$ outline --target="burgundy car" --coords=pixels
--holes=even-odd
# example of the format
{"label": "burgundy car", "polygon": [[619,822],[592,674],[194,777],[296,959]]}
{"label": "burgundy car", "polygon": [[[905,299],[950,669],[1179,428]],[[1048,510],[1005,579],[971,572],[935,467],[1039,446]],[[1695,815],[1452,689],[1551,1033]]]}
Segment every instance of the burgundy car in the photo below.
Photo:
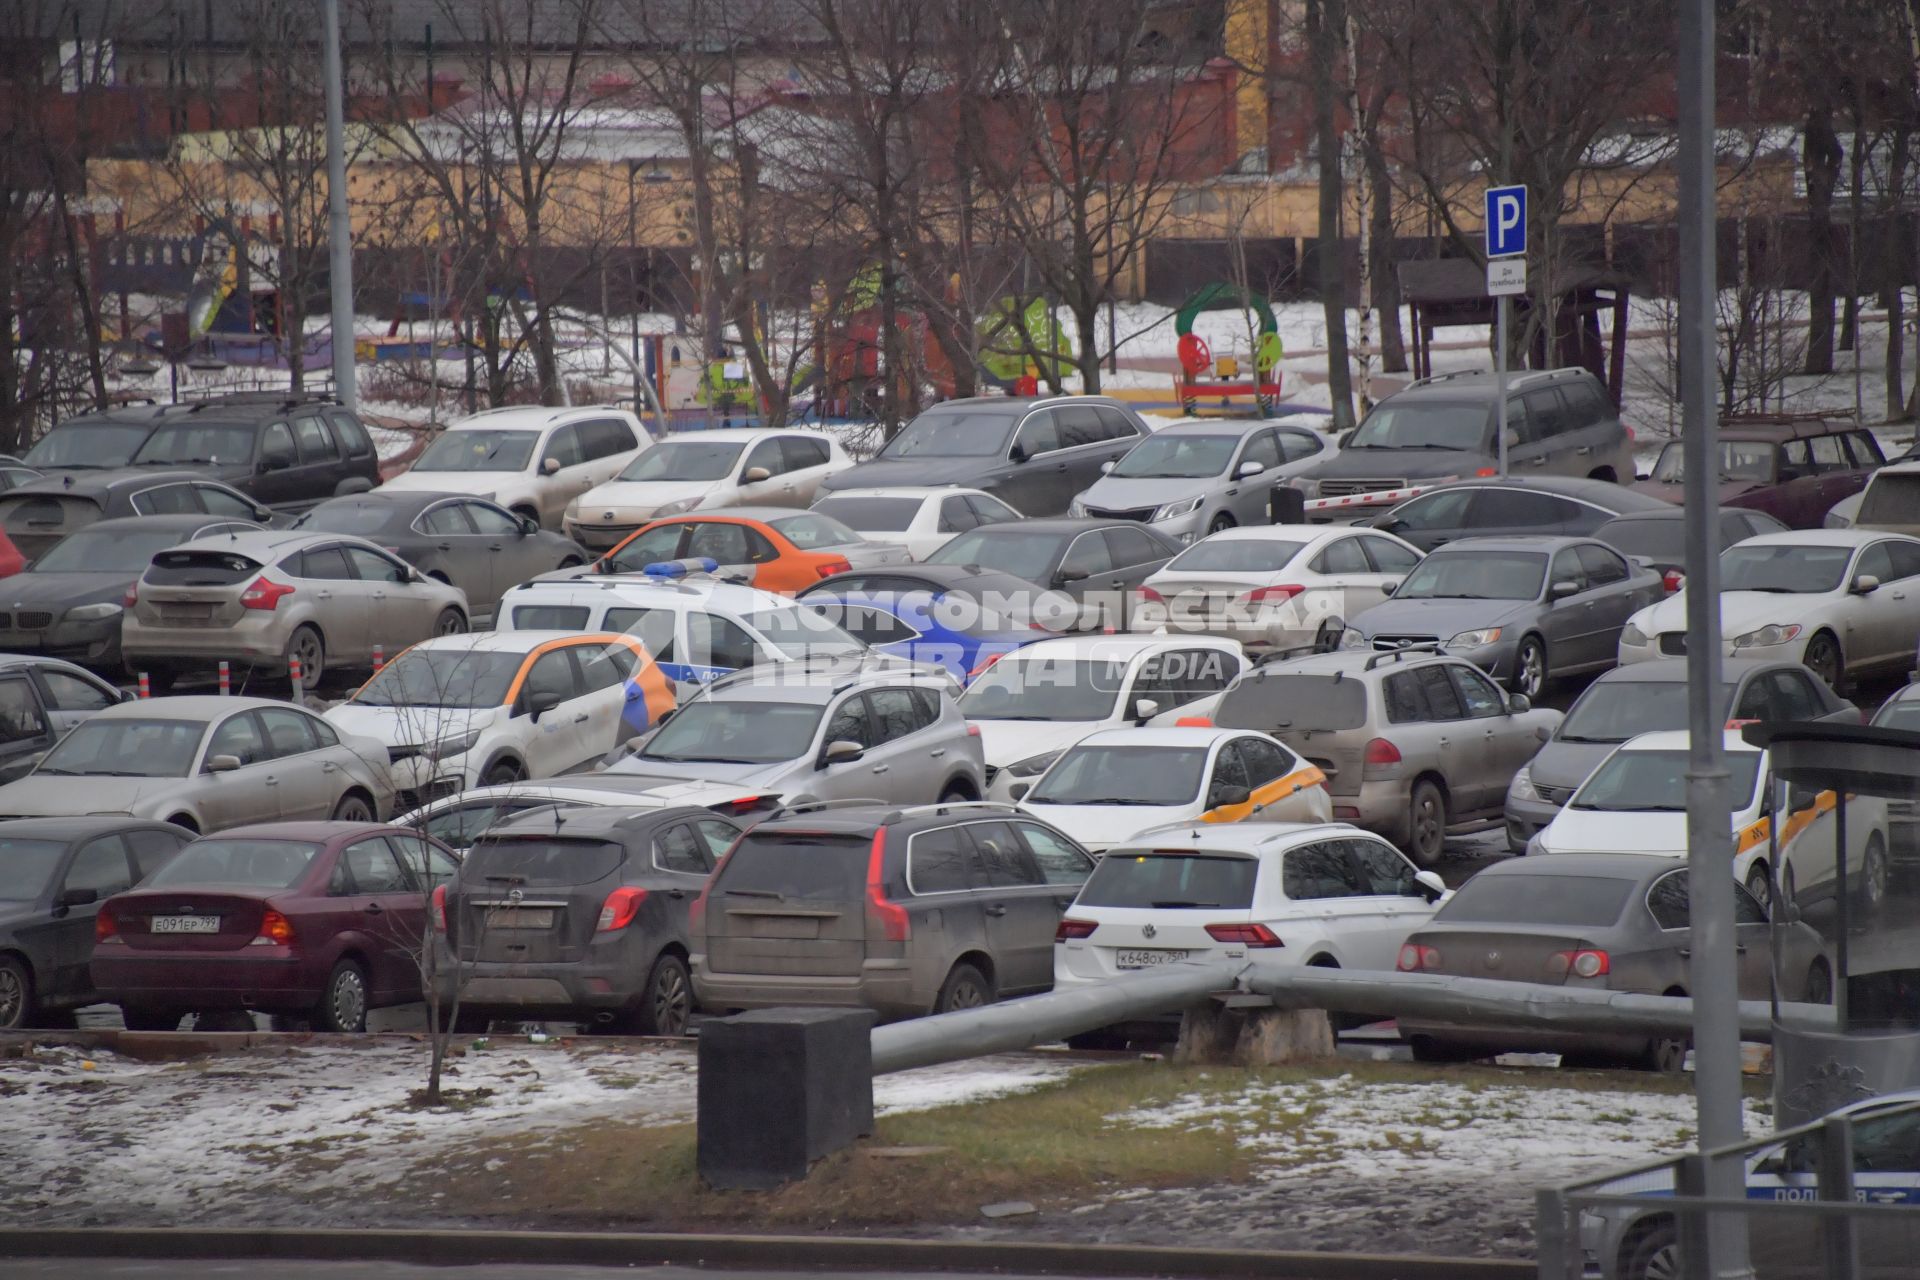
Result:
{"label": "burgundy car", "polygon": [[[1753,416],[1723,418],[1719,441],[1720,473],[1716,496],[1720,505],[1765,512],[1792,529],[1821,528],[1829,508],[1860,490],[1886,459],[1871,433],[1848,424],[1812,416]],[[1649,477],[1634,484],[1634,489],[1678,504],[1684,497],[1683,443],[1676,440],[1665,445]]]}
{"label": "burgundy car", "polygon": [[134,890],[109,898],[98,911],[90,975],[102,999],[119,1004],[129,1030],[173,1030],[187,1012],[257,1011],[309,1019],[317,1030],[361,1031],[369,1008],[415,1002],[423,998],[419,960],[429,894],[457,871],[457,860],[445,847],[412,829],[348,822],[301,822],[243,826],[194,841]]}

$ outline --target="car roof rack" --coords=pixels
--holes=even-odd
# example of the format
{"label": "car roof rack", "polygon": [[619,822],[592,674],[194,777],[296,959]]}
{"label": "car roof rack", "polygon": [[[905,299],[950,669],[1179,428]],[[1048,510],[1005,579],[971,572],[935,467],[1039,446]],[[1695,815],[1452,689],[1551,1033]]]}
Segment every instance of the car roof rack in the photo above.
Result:
{"label": "car roof rack", "polygon": [[1409,656],[1440,656],[1441,648],[1438,642],[1401,645],[1393,649],[1375,653],[1366,660],[1362,670],[1369,672],[1386,662],[1403,660]]}
{"label": "car roof rack", "polygon": [[228,392],[193,400],[183,406],[186,412],[193,413],[230,406],[288,409],[309,405],[325,405],[340,406],[343,402],[335,395],[274,390],[252,390]]}
{"label": "car roof rack", "polygon": [[1304,656],[1308,656],[1338,651],[1326,649],[1317,642],[1274,649],[1260,655],[1252,665],[1256,668]]}
{"label": "car roof rack", "polygon": [[966,801],[945,801],[905,807],[889,817],[895,820],[926,814],[943,814],[952,810],[987,810],[999,813],[1019,813],[1017,806],[1006,801],[970,800]]}
{"label": "car roof rack", "polygon": [[[849,799],[804,801],[790,805],[783,805],[768,813],[763,822],[787,816],[825,812],[840,809],[856,807],[867,808],[887,806],[888,802],[878,798],[847,798]],[[881,823],[888,824],[899,821],[903,815],[901,810],[894,808],[882,816]]]}

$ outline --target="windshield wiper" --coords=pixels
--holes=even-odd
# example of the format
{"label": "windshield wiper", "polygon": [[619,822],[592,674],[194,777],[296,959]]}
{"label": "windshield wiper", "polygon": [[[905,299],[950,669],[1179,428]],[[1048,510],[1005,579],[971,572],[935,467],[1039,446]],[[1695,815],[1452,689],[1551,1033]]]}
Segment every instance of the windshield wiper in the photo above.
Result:
{"label": "windshield wiper", "polygon": [[522,885],[526,883],[526,876],[517,874],[494,874],[483,877],[487,882],[514,885]]}
{"label": "windshield wiper", "polygon": [[1646,805],[1623,805],[1602,807],[1597,805],[1588,804],[1575,806],[1583,810],[1630,813],[1651,812],[1684,812],[1684,806],[1656,804]]}
{"label": "windshield wiper", "polygon": [[1169,802],[1135,797],[1106,797],[1089,799],[1077,799],[1055,802],[1083,805],[1145,806],[1152,807],[1164,807]]}
{"label": "windshield wiper", "polygon": [[1616,745],[1626,739],[1615,737],[1596,737],[1562,733],[1559,738],[1560,741],[1572,743],[1603,745]]}
{"label": "windshield wiper", "polygon": [[1222,904],[1215,902],[1205,902],[1178,900],[1167,900],[1151,902],[1152,907],[1158,909],[1181,909],[1185,908],[1206,909],[1215,909],[1220,908]]}
{"label": "windshield wiper", "polygon": [[677,763],[719,763],[742,764],[762,763],[764,762],[749,759],[690,755],[657,755],[642,753],[638,758]]}

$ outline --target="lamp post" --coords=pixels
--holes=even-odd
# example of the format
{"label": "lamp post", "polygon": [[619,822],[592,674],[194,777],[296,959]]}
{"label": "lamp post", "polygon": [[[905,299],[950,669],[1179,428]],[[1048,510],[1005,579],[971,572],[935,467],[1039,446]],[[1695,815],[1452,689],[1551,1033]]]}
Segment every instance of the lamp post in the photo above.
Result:
{"label": "lamp post", "polygon": [[357,387],[355,369],[351,227],[347,204],[344,131],[344,89],[339,0],[323,0],[324,58],[328,192],[332,361],[336,396],[349,412],[357,411]]}

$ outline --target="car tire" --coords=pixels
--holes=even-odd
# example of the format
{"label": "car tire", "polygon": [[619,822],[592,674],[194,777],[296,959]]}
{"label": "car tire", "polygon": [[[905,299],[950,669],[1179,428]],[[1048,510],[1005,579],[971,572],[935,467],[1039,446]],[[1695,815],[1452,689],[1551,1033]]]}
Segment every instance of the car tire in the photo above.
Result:
{"label": "car tire", "polygon": [[556,566],[557,570],[565,570],[583,567],[585,562],[580,558],[576,556],[567,556]]}
{"label": "car tire", "polygon": [[435,637],[453,636],[466,633],[469,628],[467,619],[458,609],[448,608],[441,611],[435,622],[433,633]]}
{"label": "car tire", "polygon": [[1802,663],[1810,669],[1837,694],[1843,696],[1846,677],[1844,655],[1836,639],[1830,632],[1823,630],[1810,639],[1802,657]]}
{"label": "car tire", "polygon": [[1859,890],[1861,906],[1865,915],[1875,915],[1884,909],[1888,900],[1891,874],[1883,838],[1879,832],[1873,832],[1869,837],[1863,856]]}
{"label": "car tire", "polygon": [[1064,1043],[1070,1050],[1091,1052],[1096,1051],[1112,1052],[1127,1050],[1132,1038],[1124,1031],[1112,1028],[1103,1028],[1064,1037]]}
{"label": "car tire", "polygon": [[941,986],[931,1013],[938,1014],[991,1005],[996,999],[993,985],[977,967],[971,964],[963,963],[955,965]]}
{"label": "car tire", "polygon": [[1764,862],[1756,862],[1749,872],[1745,882],[1746,889],[1758,902],[1770,917],[1772,913],[1773,892],[1772,879],[1768,868]]}
{"label": "car tire", "polygon": [[1650,1040],[1641,1054],[1632,1064],[1636,1069],[1668,1075],[1676,1075],[1684,1070],[1685,1061],[1691,1046],[1689,1037],[1657,1037]]}
{"label": "car tire", "polygon": [[492,763],[482,776],[482,784],[486,786],[495,786],[508,785],[523,780],[525,776],[524,768],[515,760],[507,759]]}
{"label": "car tire", "polygon": [[1429,777],[1416,782],[1410,794],[1408,813],[1407,855],[1420,869],[1429,869],[1438,864],[1443,853],[1447,821],[1446,800],[1441,788]]}
{"label": "car tire", "polygon": [[170,1032],[176,1030],[185,1014],[182,1010],[159,1007],[132,1005],[121,1005],[121,1014],[123,1025],[128,1031],[159,1032]]}
{"label": "car tire", "polygon": [[31,972],[23,961],[13,957],[0,957],[0,1030],[16,1030],[33,1025],[35,1009],[34,988]]}
{"label": "car tire", "polygon": [[1811,1004],[1829,1005],[1833,1002],[1834,988],[1832,971],[1825,957],[1815,959],[1809,968],[1802,997],[1805,1002]]}
{"label": "car tire", "polygon": [[335,1033],[364,1033],[368,1006],[368,995],[365,973],[355,961],[344,958],[333,967],[313,1015],[313,1024],[317,1030]]}
{"label": "car tire", "polygon": [[1423,1035],[1413,1037],[1408,1043],[1410,1055],[1415,1062],[1427,1064],[1455,1064],[1474,1060],[1485,1055]]}
{"label": "car tire", "polygon": [[374,807],[359,790],[351,790],[342,796],[333,808],[330,821],[372,823],[379,821]]}
{"label": "car tire", "polygon": [[681,1037],[687,1034],[693,1008],[692,987],[686,961],[671,952],[660,955],[654,962],[638,1001],[634,1023],[639,1035]]}
{"label": "car tire", "polygon": [[1795,871],[1789,863],[1780,872],[1779,897],[1780,905],[1785,906],[1797,905],[1797,889]]}
{"label": "car tire", "polygon": [[1232,516],[1223,512],[1216,515],[1208,527],[1208,535],[1216,534],[1235,527],[1236,523]]}
{"label": "car tire", "polygon": [[969,791],[957,786],[950,786],[941,792],[938,802],[939,805],[950,805],[974,802],[975,798]]}
{"label": "car tire", "polygon": [[1316,633],[1312,652],[1321,654],[1334,652],[1338,650],[1341,638],[1345,630],[1344,624],[1328,621],[1321,624]]}
{"label": "car tire", "polygon": [[1671,1222],[1660,1222],[1642,1231],[1625,1252],[1625,1264],[1622,1275],[1623,1280],[1684,1280],[1685,1274],[1681,1262],[1677,1230]]}
{"label": "car tire", "polygon": [[1532,700],[1538,700],[1552,679],[1546,646],[1538,636],[1530,634],[1522,638],[1515,652],[1514,672],[1510,684],[1512,691],[1523,695]]}
{"label": "car tire", "polygon": [[299,657],[302,667],[302,688],[310,691],[318,688],[325,674],[326,666],[324,639],[318,629],[308,624],[301,624],[290,636],[285,650],[280,675],[289,676],[292,659]]}

